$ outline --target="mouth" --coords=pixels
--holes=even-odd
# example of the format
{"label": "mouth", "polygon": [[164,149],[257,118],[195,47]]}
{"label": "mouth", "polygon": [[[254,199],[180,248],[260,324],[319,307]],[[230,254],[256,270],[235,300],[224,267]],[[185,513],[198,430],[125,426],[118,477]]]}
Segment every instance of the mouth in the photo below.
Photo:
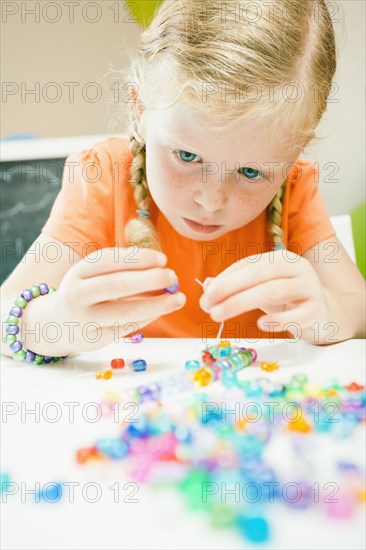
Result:
{"label": "mouth", "polygon": [[212,233],[216,231],[222,227],[222,225],[213,225],[205,223],[200,223],[189,219],[183,218],[183,219],[188,227],[193,230],[197,232],[206,233]]}

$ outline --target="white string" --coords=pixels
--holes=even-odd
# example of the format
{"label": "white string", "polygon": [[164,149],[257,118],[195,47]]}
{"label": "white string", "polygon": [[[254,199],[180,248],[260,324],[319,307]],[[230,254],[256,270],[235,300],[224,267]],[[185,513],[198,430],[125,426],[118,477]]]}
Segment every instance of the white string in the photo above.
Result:
{"label": "white string", "polygon": [[[221,337],[224,325],[224,323],[223,321],[220,325],[217,337],[216,338],[216,344],[217,346]],[[195,281],[199,284],[204,288],[204,284],[199,280],[196,278],[195,277]]]}

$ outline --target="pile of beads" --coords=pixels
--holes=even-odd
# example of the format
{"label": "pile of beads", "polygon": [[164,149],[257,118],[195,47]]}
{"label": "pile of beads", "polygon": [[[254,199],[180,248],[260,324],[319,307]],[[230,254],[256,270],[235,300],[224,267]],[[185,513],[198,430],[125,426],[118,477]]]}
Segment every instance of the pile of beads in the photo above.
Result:
{"label": "pile of beads", "polygon": [[[271,538],[272,527],[269,520],[268,503],[277,506],[288,506],[299,510],[315,507],[328,516],[337,520],[350,518],[359,506],[365,502],[364,475],[361,465],[336,459],[337,446],[364,426],[366,396],[364,387],[354,382],[345,387],[336,381],[323,387],[310,384],[304,374],[295,374],[287,385],[262,378],[250,381],[246,380],[229,389],[220,384],[213,387],[218,394],[192,393],[185,400],[151,406],[141,413],[137,422],[122,424],[122,431],[114,438],[98,439],[92,447],[78,451],[77,459],[80,464],[93,460],[125,460],[131,477],[138,482],[147,482],[157,486],[169,483],[181,490],[191,508],[207,512],[213,525],[220,527],[235,527],[241,535],[251,542],[264,542]],[[327,462],[322,464],[323,473],[317,463],[317,449],[322,445],[335,450],[326,454]],[[338,487],[336,498],[332,499],[327,484],[314,483],[317,475]],[[278,440],[285,446],[281,460],[276,462],[274,450]],[[337,418],[331,415],[330,404],[336,406]]]}
{"label": "pile of beads", "polygon": [[225,341],[216,346],[210,346],[203,351],[202,359],[203,365],[201,367],[198,361],[187,361],[184,366],[189,372],[193,372],[193,380],[201,386],[205,386],[216,380],[221,379],[225,386],[227,382],[234,380],[234,373],[250,365],[258,357],[255,349],[237,348],[233,351],[230,342]]}

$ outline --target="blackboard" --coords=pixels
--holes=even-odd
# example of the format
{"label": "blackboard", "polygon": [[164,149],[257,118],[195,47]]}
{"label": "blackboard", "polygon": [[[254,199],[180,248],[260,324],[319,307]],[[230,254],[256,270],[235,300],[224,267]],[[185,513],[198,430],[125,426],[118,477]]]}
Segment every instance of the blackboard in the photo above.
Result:
{"label": "blackboard", "polygon": [[49,159],[4,162],[0,162],[0,206],[1,240],[1,271],[0,275],[1,283],[9,276],[39,234],[48,217],[54,201],[61,187],[63,170],[66,158]]}

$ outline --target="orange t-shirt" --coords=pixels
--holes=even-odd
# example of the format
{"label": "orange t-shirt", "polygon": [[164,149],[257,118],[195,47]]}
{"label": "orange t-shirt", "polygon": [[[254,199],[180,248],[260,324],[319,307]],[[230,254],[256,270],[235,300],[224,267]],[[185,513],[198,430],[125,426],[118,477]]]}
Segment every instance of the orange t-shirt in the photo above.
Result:
{"label": "orange t-shirt", "polygon": [[[112,137],[95,144],[92,148],[71,154],[66,160],[61,190],[56,198],[47,221],[41,230],[71,247],[83,257],[100,248],[127,246],[124,236],[124,227],[129,220],[136,217],[136,206],[133,196],[133,188],[129,182],[132,158],[128,139]],[[187,296],[187,302],[181,310],[165,315],[143,328],[145,337],[192,337],[205,339],[216,337],[220,325],[199,307],[199,300],[203,290],[195,281],[195,277],[202,281],[209,277],[214,277],[240,258],[271,251],[273,243],[266,229],[266,211],[262,213],[250,223],[219,238],[211,241],[196,241],[179,235],[151,199],[149,208],[151,219],[158,231],[163,251],[168,257],[167,267],[172,268],[178,274],[180,290]],[[309,161],[298,159],[290,171],[284,197],[281,227],[284,231],[284,239],[287,249],[301,255],[315,244],[336,234],[317,186],[318,169]],[[261,330],[255,323],[264,311],[257,309],[225,321],[223,337],[232,338],[262,338],[272,336],[276,338],[292,338],[291,332],[270,333]]]}

